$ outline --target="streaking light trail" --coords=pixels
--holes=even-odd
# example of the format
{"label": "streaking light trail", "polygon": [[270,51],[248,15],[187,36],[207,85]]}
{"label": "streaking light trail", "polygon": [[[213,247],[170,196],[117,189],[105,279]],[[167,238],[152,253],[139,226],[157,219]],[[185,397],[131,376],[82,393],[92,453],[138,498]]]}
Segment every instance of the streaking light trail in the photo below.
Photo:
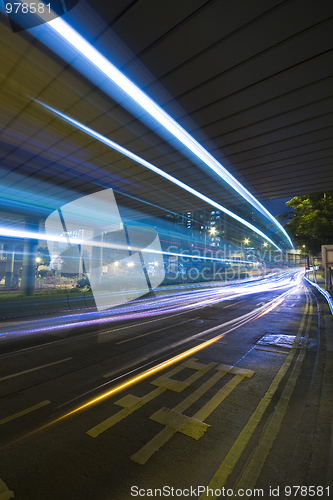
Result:
{"label": "streaking light trail", "polygon": [[225,207],[221,205],[172,176],[135,154],[83,124],[63,113],[53,108],[38,100],[34,100],[39,104],[69,123],[93,137],[99,141],[105,144],[138,163],[166,179],[204,201],[225,213],[242,224],[246,226],[266,240],[279,250],[281,250],[272,240],[259,229],[247,221],[243,219]]}
{"label": "streaking light trail", "polygon": [[[53,235],[49,236],[44,233],[35,232],[8,228],[0,226],[0,236],[2,236],[20,239],[27,239],[27,238],[44,241],[56,241],[64,244],[68,242],[74,245],[85,243],[90,240],[82,240],[78,238],[66,235]],[[202,256],[195,254],[190,254],[171,252],[161,252],[154,250],[146,249],[146,253],[159,253],[166,255],[187,258],[193,258],[197,260],[204,260],[220,262],[252,264],[254,262],[250,260],[241,260],[229,258],[220,258],[216,257]],[[115,245],[111,243],[94,241],[94,247],[111,248],[109,249],[119,248],[119,244]]]}
{"label": "streaking light trail", "polygon": [[[156,318],[167,315],[173,315],[199,309],[222,302],[252,294],[273,290],[279,291],[286,288],[291,289],[300,287],[298,279],[294,280],[294,273],[283,273],[282,275],[272,276],[252,281],[246,281],[239,283],[229,283],[225,286],[221,286],[221,283],[215,282],[214,286],[207,289],[190,290],[184,289],[177,293],[170,293],[157,298],[141,299],[121,306],[115,309],[102,312],[90,311],[79,312],[75,314],[52,318],[39,319],[25,324],[22,329],[22,324],[0,327],[0,337],[10,336],[15,337],[31,334],[62,331],[68,328],[80,328],[85,326],[106,325],[121,321],[135,320],[152,317]],[[99,335],[99,341],[103,342],[107,339],[102,331]]]}
{"label": "streaking light trail", "polygon": [[233,327],[214,337],[171,358],[151,368],[144,371],[140,374],[118,385],[110,390],[91,400],[70,412],[59,418],[57,421],[65,418],[103,400],[124,389],[150,376],[159,371],[164,369],[173,364],[209,346],[222,338],[228,333],[238,328],[243,325],[260,317],[264,314],[270,312],[283,302],[285,294],[290,293],[289,291],[282,294],[282,297],[277,300],[275,299],[269,303],[269,307],[264,306],[259,310],[252,311],[223,325],[219,325],[210,329],[202,333],[207,333],[215,331],[224,327],[229,324],[236,323]]}
{"label": "streaking light trail", "polygon": [[48,23],[51,28],[52,28],[60,35],[80,53],[85,56],[88,60],[155,119],[159,123],[183,144],[245,199],[253,206],[257,208],[260,212],[273,221],[276,226],[282,231],[292,247],[293,247],[291,239],[280,223],[272,216],[268,210],[264,208],[254,196],[236,179],[200,144],[182,127],[173,119],[147,95],[109,61],[60,17]]}
{"label": "streaking light trail", "polygon": [[[212,338],[171,358],[148,369],[118,385],[94,398],[82,405],[28,434],[23,437],[27,437],[56,423],[64,419],[96,404],[129,387],[170,366],[205,348],[219,340],[227,334],[251,321],[258,319],[261,315],[271,311],[281,303],[290,291],[286,291],[278,299],[274,299],[264,306],[258,309],[226,323],[222,325],[219,325],[199,334],[208,334],[224,327],[234,325],[226,331]],[[113,383],[111,381],[106,384]]]}
{"label": "streaking light trail", "polygon": [[[82,36],[60,17],[50,21],[45,18],[46,23],[36,34],[41,33],[41,29],[49,30],[50,29],[59,35],[72,48],[86,59],[100,74],[104,75],[122,92],[129,97],[178,140],[193,153],[248,202],[265,216],[273,222],[276,227],[282,232],[292,248],[294,248],[291,239],[283,227],[263,205],[234,177],[199,143],[178,123],[146,94],[128,78]],[[53,43],[49,46],[53,51],[64,57],[61,53],[61,44]],[[41,41],[47,45],[48,43],[42,36]],[[91,80],[93,72],[90,71],[88,75]],[[43,12],[37,15],[43,19]],[[245,223],[240,217],[240,221],[243,225]],[[30,32],[35,32],[33,28]],[[266,241],[270,241],[266,236]]]}

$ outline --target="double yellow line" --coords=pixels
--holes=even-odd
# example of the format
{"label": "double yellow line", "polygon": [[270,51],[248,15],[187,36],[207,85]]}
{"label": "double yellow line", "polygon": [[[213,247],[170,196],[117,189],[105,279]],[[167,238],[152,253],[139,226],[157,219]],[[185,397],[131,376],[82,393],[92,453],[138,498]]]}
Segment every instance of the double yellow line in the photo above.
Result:
{"label": "double yellow line", "polygon": [[[227,479],[231,474],[246,448],[252,436],[263,416],[279,386],[279,385],[292,363],[296,354],[306,322],[308,314],[312,315],[313,307],[307,294],[307,300],[304,313],[296,336],[291,349],[285,361],[274,378],[262,399],[253,413],[209,483],[208,488],[214,490],[219,490],[225,486]],[[310,325],[309,321],[306,328],[305,341],[302,347],[294,367],[283,392],[274,412],[270,417],[263,431],[258,445],[252,454],[245,467],[234,489],[235,493],[239,488],[250,489],[254,487],[260,475],[263,466],[274,442],[279,432],[289,401],[294,389],[300,370],[301,365],[304,358],[306,349],[305,344],[309,335]],[[199,500],[214,499],[218,497],[214,496],[207,496],[206,492],[200,496]]]}

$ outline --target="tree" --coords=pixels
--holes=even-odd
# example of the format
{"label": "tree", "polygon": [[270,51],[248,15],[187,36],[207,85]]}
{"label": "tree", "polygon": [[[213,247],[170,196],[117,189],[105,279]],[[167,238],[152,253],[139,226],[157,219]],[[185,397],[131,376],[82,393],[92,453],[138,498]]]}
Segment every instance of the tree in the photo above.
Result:
{"label": "tree", "polygon": [[333,244],[333,190],[325,193],[318,193],[300,196],[296,196],[286,203],[287,206],[293,209],[290,220],[286,224],[287,231],[292,235],[299,246],[305,245],[308,250],[314,254],[319,253],[321,249],[321,245],[328,244]]}
{"label": "tree", "polygon": [[50,263],[51,259],[49,253],[48,247],[38,247],[37,252],[37,257],[40,258],[40,265],[48,266]]}

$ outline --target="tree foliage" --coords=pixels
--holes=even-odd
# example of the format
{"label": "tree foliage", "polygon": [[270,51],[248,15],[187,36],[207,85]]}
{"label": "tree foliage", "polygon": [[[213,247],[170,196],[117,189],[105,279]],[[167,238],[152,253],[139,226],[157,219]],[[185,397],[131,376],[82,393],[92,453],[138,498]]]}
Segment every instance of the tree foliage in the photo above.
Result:
{"label": "tree foliage", "polygon": [[290,220],[286,223],[286,228],[299,246],[305,245],[307,249],[313,253],[318,253],[321,249],[321,245],[328,244],[333,244],[333,190],[325,193],[317,193],[308,195],[296,196],[286,203],[287,206],[293,209]]}
{"label": "tree foliage", "polygon": [[40,265],[44,265],[47,266],[49,265],[51,260],[49,252],[48,247],[38,247],[37,252],[37,257],[41,258]]}

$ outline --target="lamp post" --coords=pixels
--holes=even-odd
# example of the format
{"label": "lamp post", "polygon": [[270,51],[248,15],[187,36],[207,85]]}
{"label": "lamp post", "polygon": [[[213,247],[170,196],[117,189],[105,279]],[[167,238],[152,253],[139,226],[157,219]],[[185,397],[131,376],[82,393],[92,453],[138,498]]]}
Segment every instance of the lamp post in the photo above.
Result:
{"label": "lamp post", "polygon": [[306,246],[307,245],[302,245],[302,247],[305,257],[305,272],[306,274],[306,269],[309,268],[310,268],[309,255],[309,251],[307,251]]}
{"label": "lamp post", "polygon": [[[216,228],[213,227],[208,230],[211,235],[214,235],[216,231]],[[205,251],[207,247],[206,241],[207,233],[207,232],[205,229]]]}
{"label": "lamp post", "polygon": [[242,239],[241,244],[241,259],[243,259],[243,243],[247,245],[249,244],[250,240],[246,238],[245,237],[244,242]]}

